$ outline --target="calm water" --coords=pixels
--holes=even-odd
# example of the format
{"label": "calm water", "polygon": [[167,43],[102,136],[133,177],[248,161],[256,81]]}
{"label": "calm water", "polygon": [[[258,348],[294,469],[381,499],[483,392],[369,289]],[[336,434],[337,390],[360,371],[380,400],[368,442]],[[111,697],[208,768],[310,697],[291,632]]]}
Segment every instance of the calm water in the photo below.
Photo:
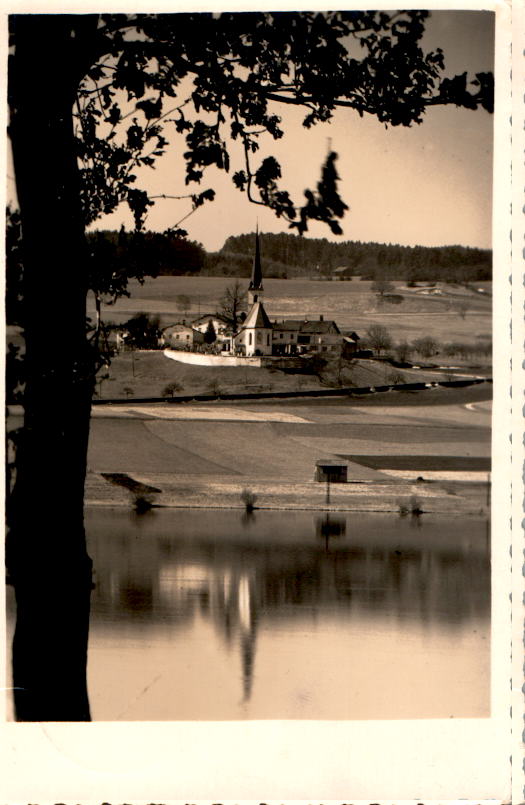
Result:
{"label": "calm water", "polygon": [[160,510],[141,516],[118,510],[92,509],[87,512],[88,545],[97,571],[92,599],[88,678],[93,720],[346,719],[484,717],[489,716],[490,604],[490,552],[486,520],[424,516],[417,521],[391,515],[332,514],[297,512],[257,512],[250,517],[238,511]]}

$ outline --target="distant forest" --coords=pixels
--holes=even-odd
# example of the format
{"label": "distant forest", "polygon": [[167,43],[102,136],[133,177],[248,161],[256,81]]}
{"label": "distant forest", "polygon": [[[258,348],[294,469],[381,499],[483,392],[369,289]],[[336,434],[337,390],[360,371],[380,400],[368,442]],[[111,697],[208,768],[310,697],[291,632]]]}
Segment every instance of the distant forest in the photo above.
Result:
{"label": "distant forest", "polygon": [[[406,246],[353,241],[333,242],[323,239],[302,238],[296,235],[267,233],[260,237],[264,276],[331,276],[336,269],[345,268],[347,274],[361,276],[367,279],[402,279],[418,281],[444,281],[457,282],[490,280],[492,276],[492,251],[453,245],[440,247]],[[229,237],[219,253],[208,256],[209,264],[221,266],[229,262],[248,260],[250,266],[255,233]]]}
{"label": "distant forest", "polygon": [[[461,283],[492,279],[492,251],[455,245],[438,247],[407,246],[349,241],[335,243],[324,239],[306,238],[286,233],[272,234],[261,234],[261,252],[264,276],[282,278],[302,277],[327,278],[333,275],[350,277],[355,275],[370,280],[381,279],[415,281],[443,281]],[[228,237],[219,253],[207,253],[200,244],[174,234],[145,232],[138,236],[110,231],[92,233],[89,237],[92,253],[96,260],[130,267],[133,275],[143,273],[151,276],[187,274],[249,277],[252,265],[255,233]]]}

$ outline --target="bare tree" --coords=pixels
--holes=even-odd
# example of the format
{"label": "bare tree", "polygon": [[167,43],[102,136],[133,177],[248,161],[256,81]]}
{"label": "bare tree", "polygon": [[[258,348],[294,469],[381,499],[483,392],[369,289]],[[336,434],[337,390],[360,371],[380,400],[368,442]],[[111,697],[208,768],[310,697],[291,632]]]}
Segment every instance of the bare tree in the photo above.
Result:
{"label": "bare tree", "polygon": [[231,325],[234,332],[236,332],[238,326],[240,313],[246,310],[246,292],[243,285],[239,280],[235,280],[235,282],[227,287],[220,301],[220,308],[221,312],[228,320]]}
{"label": "bare tree", "polygon": [[425,336],[427,337],[422,337],[415,340],[412,345],[413,347],[422,357],[427,358],[431,357],[438,352],[439,347],[439,343],[433,338],[429,336]]}
{"label": "bare tree", "polygon": [[390,293],[394,291],[395,287],[392,283],[385,279],[377,279],[371,284],[371,289],[376,293],[383,297],[385,293]]}
{"label": "bare tree", "polygon": [[191,301],[190,297],[184,294],[178,294],[175,299],[177,306],[178,310],[180,310],[185,313],[189,311],[191,307]]}
{"label": "bare tree", "polygon": [[371,347],[380,354],[384,350],[388,349],[392,347],[392,339],[387,329],[383,325],[375,324],[369,327],[366,332],[367,334],[367,339]]}
{"label": "bare tree", "polygon": [[173,398],[174,394],[183,390],[183,386],[177,381],[173,381],[165,386],[162,392],[162,397],[169,397]]}
{"label": "bare tree", "polygon": [[406,340],[402,340],[396,344],[395,349],[395,353],[397,358],[400,362],[405,363],[411,354],[412,348],[410,344]]}

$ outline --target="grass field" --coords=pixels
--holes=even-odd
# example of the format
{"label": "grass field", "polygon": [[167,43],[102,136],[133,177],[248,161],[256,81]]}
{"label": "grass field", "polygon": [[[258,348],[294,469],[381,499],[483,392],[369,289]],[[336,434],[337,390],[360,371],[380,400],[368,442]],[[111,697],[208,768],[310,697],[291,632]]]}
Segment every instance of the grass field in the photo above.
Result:
{"label": "grass field", "polygon": [[[400,305],[382,301],[371,291],[371,283],[366,281],[335,282],[303,279],[268,279],[264,281],[265,305],[270,318],[318,318],[321,314],[327,319],[334,319],[341,329],[351,329],[363,335],[370,323],[384,324],[396,341],[430,335],[440,341],[458,341],[471,342],[490,337],[492,331],[491,302],[490,294],[482,295],[462,287],[436,284],[442,295],[424,295],[397,282],[396,293],[404,298]],[[235,280],[225,277],[196,277],[183,276],[147,279],[142,287],[137,281],[130,283],[131,298],[119,300],[115,306],[104,306],[104,319],[121,323],[137,312],[146,312],[159,315],[163,326],[200,313],[216,311],[225,288]],[[178,308],[176,298],[181,293],[191,299],[191,310],[183,314]],[[459,308],[463,302],[468,309],[462,314]],[[480,283],[487,291],[491,284]],[[246,286],[248,281],[244,277],[241,281]]]}
{"label": "grass field", "polygon": [[[91,429],[89,460],[88,499],[130,505],[129,495],[104,482],[100,474],[125,472],[140,483],[152,485],[161,490],[159,501],[165,505],[241,506],[240,490],[250,488],[257,494],[260,506],[306,508],[323,505],[325,486],[312,482],[315,463],[319,457],[344,456],[348,459],[350,484],[334,485],[335,507],[396,511],[399,499],[414,495],[416,479],[423,474],[425,481],[416,491],[422,497],[425,511],[477,511],[486,504],[486,478],[490,463],[490,404],[486,399],[489,387],[462,389],[429,391],[416,395],[419,405],[410,405],[411,398],[399,394],[400,405],[391,408],[383,395],[383,407],[368,407],[365,400],[296,401],[190,404],[186,406],[140,406],[95,408]],[[445,483],[431,481],[425,473],[443,470],[448,479]],[[465,490],[456,489],[455,485],[465,474],[475,476]],[[408,478],[392,478],[392,471],[404,471]]]}
{"label": "grass field", "polygon": [[[169,383],[175,382],[180,385],[180,390],[174,394],[188,394],[209,393],[213,385],[213,391],[229,392],[296,391],[327,388],[316,375],[291,374],[278,370],[254,367],[214,367],[194,366],[174,361],[165,357],[162,351],[127,351],[113,357],[108,372],[108,378],[97,384],[97,397],[103,399],[119,399],[163,396],[163,391]],[[383,385],[392,382],[393,373],[399,373],[391,365],[371,360],[364,360],[348,366],[343,372],[342,379],[344,384],[356,386]],[[402,374],[406,382],[424,382],[438,379],[439,375],[432,371],[402,370]]]}

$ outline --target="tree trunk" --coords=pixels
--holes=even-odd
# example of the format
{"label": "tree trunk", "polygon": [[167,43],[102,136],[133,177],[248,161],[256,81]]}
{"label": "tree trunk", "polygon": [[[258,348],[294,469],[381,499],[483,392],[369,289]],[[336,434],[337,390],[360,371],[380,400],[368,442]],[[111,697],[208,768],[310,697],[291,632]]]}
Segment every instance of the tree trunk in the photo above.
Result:
{"label": "tree trunk", "polygon": [[90,716],[86,682],[86,666],[92,565],[86,550],[83,516],[83,501],[93,377],[93,359],[85,336],[87,272],[78,174],[73,135],[72,104],[85,68],[86,45],[96,25],[96,18],[64,15],[24,15],[13,18],[15,51],[10,67],[9,97],[11,112],[10,130],[22,223],[24,255],[24,324],[26,347],[25,368],[24,427],[17,453],[15,486],[7,508],[9,529],[6,550],[9,574],[16,592],[17,620],[13,645],[13,671],[17,720],[88,720]]}

